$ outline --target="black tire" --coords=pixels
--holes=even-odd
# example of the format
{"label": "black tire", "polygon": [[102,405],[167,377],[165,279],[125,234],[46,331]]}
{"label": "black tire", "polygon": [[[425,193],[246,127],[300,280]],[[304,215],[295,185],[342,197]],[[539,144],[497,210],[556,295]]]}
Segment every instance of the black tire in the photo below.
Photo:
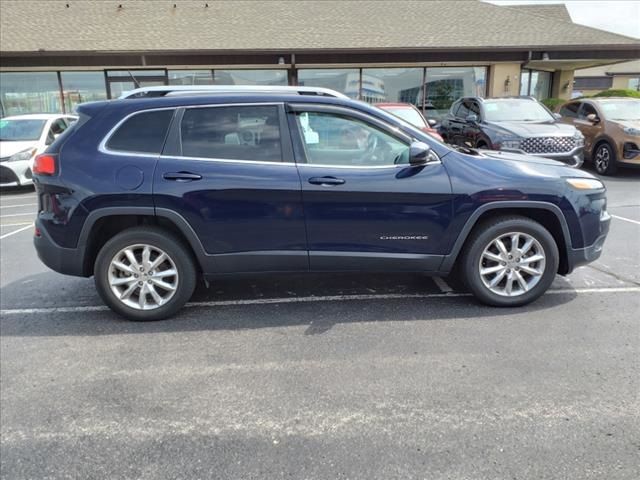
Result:
{"label": "black tire", "polygon": [[[465,244],[465,249],[461,258],[459,267],[463,278],[468,288],[478,300],[485,304],[500,307],[514,307],[527,304],[535,300],[545,293],[553,281],[558,270],[559,258],[558,247],[551,233],[542,225],[528,218],[519,216],[505,216],[489,220],[476,226]],[[516,296],[505,296],[495,293],[486,286],[482,280],[480,272],[480,263],[484,251],[494,239],[513,232],[526,234],[536,239],[546,256],[544,269],[537,284],[528,291]]]}
{"label": "black tire", "polygon": [[598,145],[593,152],[592,161],[594,167],[597,173],[603,175],[614,175],[617,171],[617,160],[615,150],[607,143],[605,142]]}
{"label": "black tire", "polygon": [[[138,321],[153,321],[168,318],[178,312],[191,297],[196,286],[197,274],[192,254],[176,236],[169,232],[160,228],[148,226],[130,228],[121,232],[109,240],[98,253],[94,266],[94,276],[95,284],[99,294],[106,305],[115,312],[129,320]],[[172,297],[166,303],[151,310],[138,310],[123,303],[112,290],[109,281],[110,265],[115,256],[126,247],[141,244],[149,245],[165,252],[174,264],[177,271],[179,280]]]}

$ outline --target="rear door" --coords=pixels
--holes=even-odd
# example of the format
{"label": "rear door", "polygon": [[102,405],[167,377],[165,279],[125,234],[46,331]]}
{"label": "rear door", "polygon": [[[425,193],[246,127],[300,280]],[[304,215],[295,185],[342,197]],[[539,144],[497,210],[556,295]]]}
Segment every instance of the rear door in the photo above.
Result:
{"label": "rear door", "polygon": [[208,273],[264,271],[296,271],[308,269],[308,261],[300,182],[293,155],[282,103],[252,105],[244,104],[187,107],[180,111],[173,125],[154,176],[154,198],[158,215],[165,209],[179,213],[197,234],[208,258]]}
{"label": "rear door", "polygon": [[311,270],[430,271],[438,269],[446,247],[442,241],[444,231],[451,220],[451,189],[447,173],[438,158],[425,165],[413,166],[408,164],[409,145],[412,139],[388,124],[356,110],[337,106],[290,104],[289,122],[291,126],[301,178]]}

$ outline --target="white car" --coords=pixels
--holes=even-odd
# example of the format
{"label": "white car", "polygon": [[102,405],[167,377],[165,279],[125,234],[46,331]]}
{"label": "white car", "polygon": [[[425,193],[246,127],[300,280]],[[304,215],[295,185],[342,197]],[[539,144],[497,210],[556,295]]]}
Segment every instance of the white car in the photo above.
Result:
{"label": "white car", "polygon": [[30,114],[0,118],[0,187],[28,185],[32,183],[31,169],[35,156],[41,153],[72,123],[77,120],[77,116],[57,114]]}

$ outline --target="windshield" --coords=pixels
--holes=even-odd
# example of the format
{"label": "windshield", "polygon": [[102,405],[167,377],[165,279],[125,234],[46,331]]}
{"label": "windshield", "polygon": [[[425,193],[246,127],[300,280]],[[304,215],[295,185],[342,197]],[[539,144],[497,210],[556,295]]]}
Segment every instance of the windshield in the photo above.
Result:
{"label": "windshield", "polygon": [[0,141],[34,141],[39,139],[45,124],[47,120],[27,119],[5,119],[0,121]]}
{"label": "windshield", "polygon": [[606,119],[617,121],[640,120],[640,100],[622,100],[618,101],[608,101],[600,103],[600,107]]}
{"label": "windshield", "polygon": [[485,101],[484,105],[485,121],[506,122],[512,121],[519,122],[543,122],[554,121],[553,116],[540,104],[531,100],[521,100],[515,99],[513,100],[489,101]]}
{"label": "windshield", "polygon": [[420,113],[416,110],[412,108],[406,108],[399,107],[395,108],[383,108],[390,113],[406,121],[419,128],[422,128],[426,126],[425,120]]}

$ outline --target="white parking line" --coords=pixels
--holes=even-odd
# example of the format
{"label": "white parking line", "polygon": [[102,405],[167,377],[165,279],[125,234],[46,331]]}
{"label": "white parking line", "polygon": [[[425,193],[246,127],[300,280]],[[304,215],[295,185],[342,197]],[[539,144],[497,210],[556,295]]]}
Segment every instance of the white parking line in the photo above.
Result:
{"label": "white parking line", "polygon": [[32,223],[34,222],[22,222],[18,223],[14,223],[4,224],[0,224],[0,228],[17,226],[30,225],[34,224]]}
{"label": "white parking line", "polygon": [[[292,297],[279,298],[230,300],[203,302],[191,302],[185,305],[186,308],[219,307],[224,306],[259,305],[301,303],[364,300],[413,299],[445,298],[468,297],[473,295],[469,293],[434,293],[430,294],[383,294],[379,295],[371,294]],[[7,315],[50,314],[59,313],[80,313],[106,311],[109,309],[105,306],[71,306],[69,307],[25,308],[0,310],[0,316]],[[569,294],[573,293],[582,294],[605,293],[640,293],[640,287],[616,287],[612,288],[586,288],[549,290],[546,294]]]}
{"label": "white parking line", "polygon": [[446,282],[443,278],[439,277],[433,277],[434,282],[443,293],[446,293],[453,292],[453,290]]}
{"label": "white parking line", "polygon": [[35,212],[27,212],[29,213],[14,214],[0,215],[0,218],[19,217],[24,216],[35,216]]}
{"label": "white parking line", "polygon": [[33,225],[31,223],[26,226],[22,228],[16,230],[0,236],[0,240],[4,239],[15,234],[19,233],[28,229]]}
{"label": "white parking line", "polygon": [[37,203],[31,203],[29,204],[24,204],[10,205],[6,205],[0,204],[0,209],[8,208],[12,208],[25,207],[37,206]]}
{"label": "white parking line", "polygon": [[612,214],[611,217],[621,220],[640,225],[640,221],[638,221],[615,215]]}

